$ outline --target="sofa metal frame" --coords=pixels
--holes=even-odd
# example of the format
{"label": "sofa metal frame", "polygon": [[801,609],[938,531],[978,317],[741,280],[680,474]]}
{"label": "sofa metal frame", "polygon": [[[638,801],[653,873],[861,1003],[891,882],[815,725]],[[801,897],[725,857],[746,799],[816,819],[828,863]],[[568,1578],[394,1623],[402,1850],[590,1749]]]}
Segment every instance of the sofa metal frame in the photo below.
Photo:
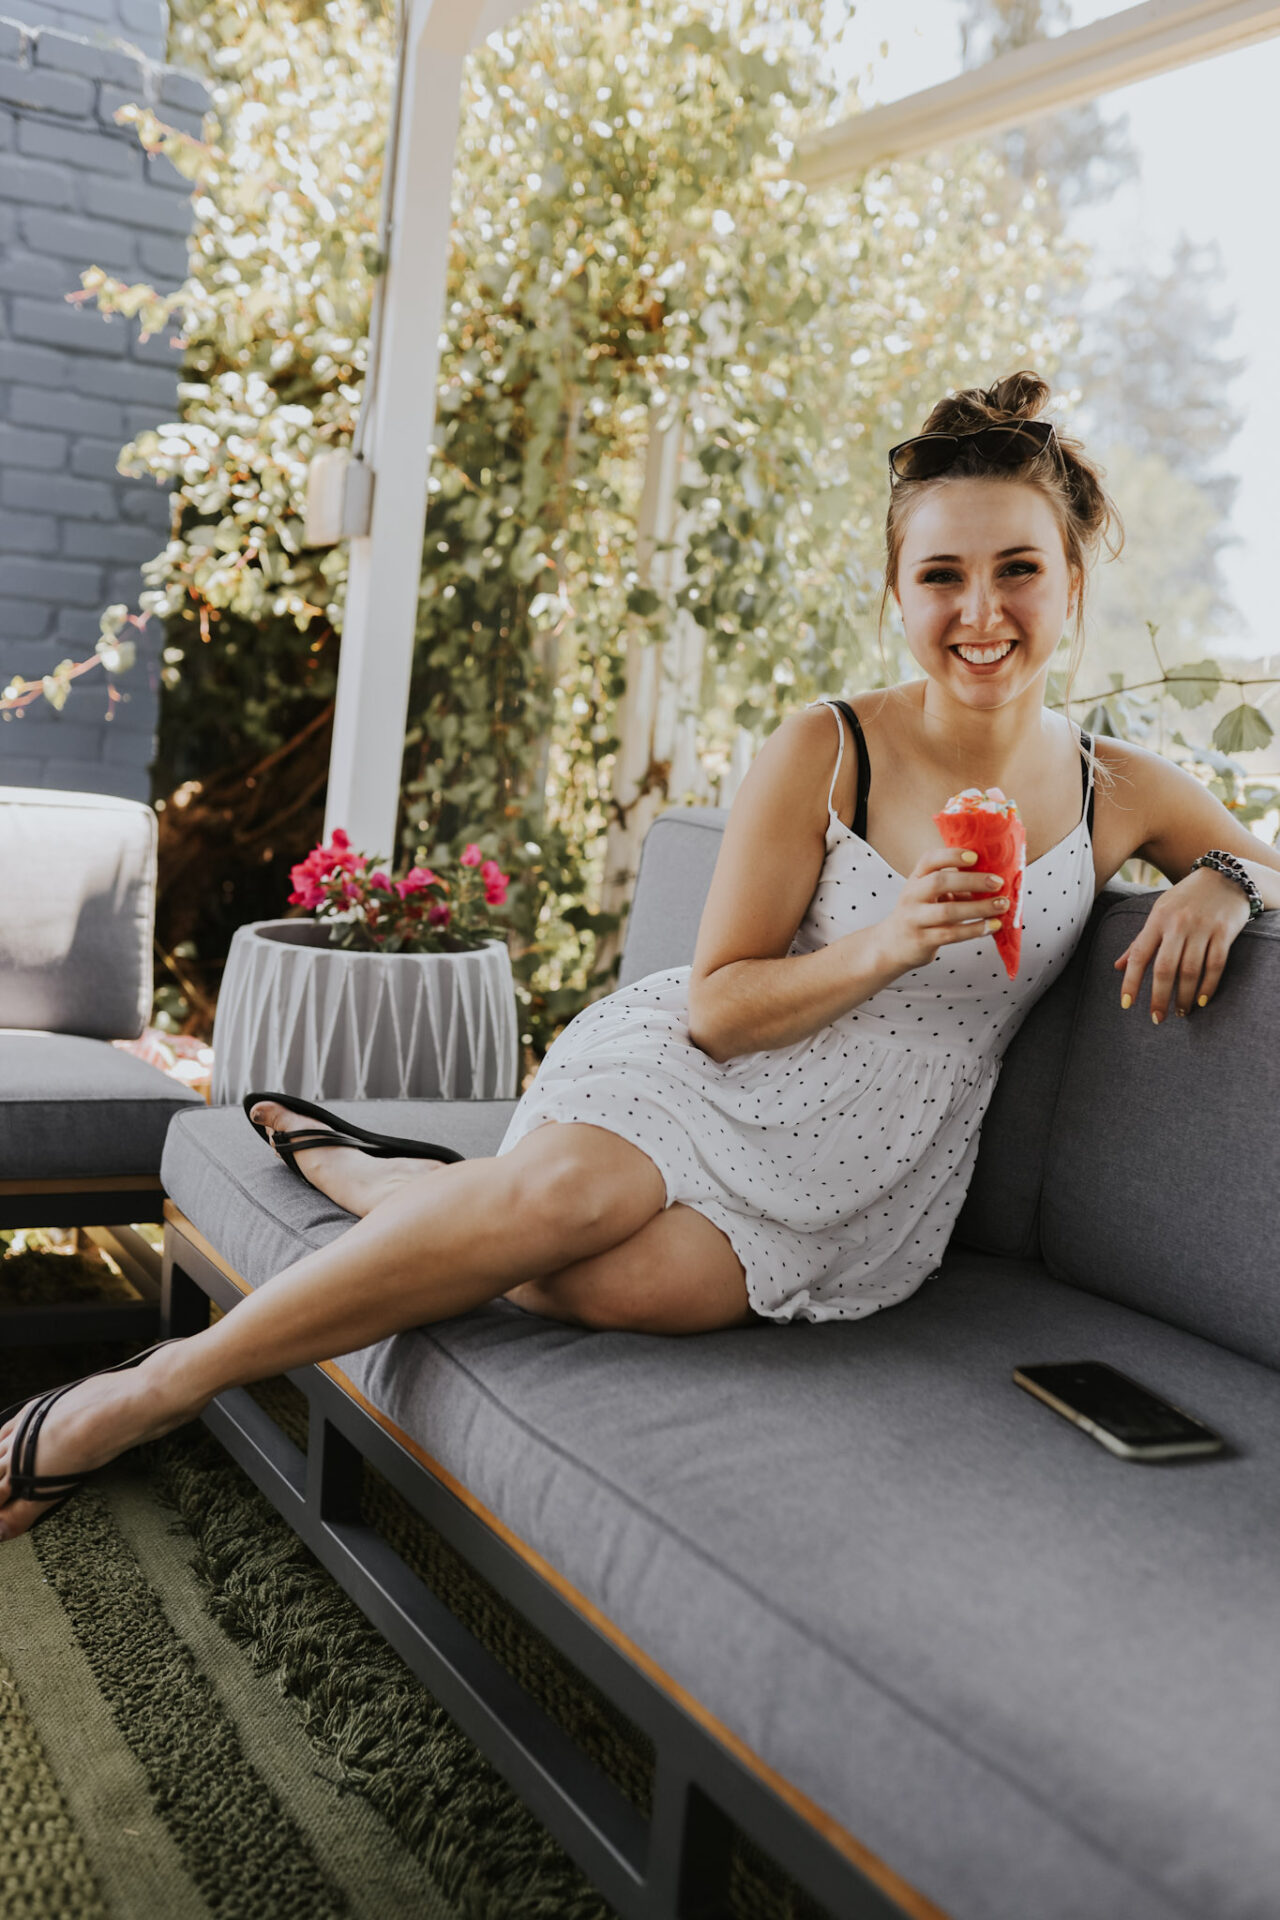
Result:
{"label": "sofa metal frame", "polygon": [[[332,1363],[302,1367],[286,1376],[309,1403],[308,1445],[304,1454],[245,1389],[223,1393],[205,1410],[204,1423],[412,1670],[626,1920],[714,1920],[725,1914],[735,1824],[813,1898],[842,1920],[945,1920],[940,1911],[775,1772],[628,1641],[586,1600],[364,1399]],[[617,1707],[653,1745],[652,1815],[647,1819],[362,1517],[361,1487],[367,1461],[471,1568]],[[208,1324],[210,1302],[229,1311],[251,1290],[171,1202],[166,1204],[162,1323],[164,1337],[192,1334]]]}

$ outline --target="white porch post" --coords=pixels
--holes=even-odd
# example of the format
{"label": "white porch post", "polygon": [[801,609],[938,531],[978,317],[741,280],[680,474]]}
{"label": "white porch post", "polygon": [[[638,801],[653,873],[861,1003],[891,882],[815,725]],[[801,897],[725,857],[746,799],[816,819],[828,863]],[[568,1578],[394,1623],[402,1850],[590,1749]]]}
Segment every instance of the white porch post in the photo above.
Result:
{"label": "white porch post", "polygon": [[[632,636],[627,646],[625,691],[620,702],[617,720],[620,745],[611,780],[612,799],[626,817],[611,822],[606,886],[614,880],[626,899],[634,872],[634,856],[639,844],[628,815],[652,780],[656,722],[663,668],[663,641],[642,641]],[[670,555],[655,553],[655,546],[672,538],[683,424],[678,412],[662,425],[651,402],[643,488],[637,518],[637,570],[642,584],[667,599],[670,583]]]}
{"label": "white porch post", "polygon": [[390,243],[381,293],[381,335],[364,450],[375,477],[369,533],[351,540],[346,613],[341,648],[324,831],[345,827],[357,847],[392,859],[424,537],[430,445],[433,436],[463,62],[483,22],[483,0],[404,0],[411,7],[406,31],[398,139],[388,153],[392,184]]}
{"label": "white porch post", "polygon": [[[680,546],[686,518],[675,497],[682,478],[689,478],[683,414],[678,405],[666,423],[659,423],[656,404],[651,411],[644,480],[637,524],[637,556],[639,579],[659,595],[666,609],[667,627],[662,640],[628,642],[625,690],[618,712],[619,750],[611,779],[612,798],[622,817],[615,814],[608,831],[602,906],[615,911],[630,898],[643,837],[670,794],[681,795],[692,790],[708,797],[695,751],[705,643],[704,632],[686,611],[672,604],[685,576]],[[656,551],[662,543],[676,541],[675,551]]]}

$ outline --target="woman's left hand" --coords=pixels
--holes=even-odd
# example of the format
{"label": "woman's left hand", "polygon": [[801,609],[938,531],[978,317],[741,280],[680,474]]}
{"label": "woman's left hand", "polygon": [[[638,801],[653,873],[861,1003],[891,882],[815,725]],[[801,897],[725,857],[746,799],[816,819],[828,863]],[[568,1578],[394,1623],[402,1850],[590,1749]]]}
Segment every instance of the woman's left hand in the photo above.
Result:
{"label": "woman's left hand", "polygon": [[1240,886],[1212,868],[1200,868],[1160,893],[1141,931],[1114,963],[1124,970],[1121,1005],[1127,1009],[1136,999],[1145,970],[1153,960],[1150,999],[1152,1019],[1157,1025],[1166,1016],[1172,999],[1179,1015],[1185,1016],[1194,1005],[1205,1006],[1218,986],[1232,942],[1249,922],[1249,901]]}

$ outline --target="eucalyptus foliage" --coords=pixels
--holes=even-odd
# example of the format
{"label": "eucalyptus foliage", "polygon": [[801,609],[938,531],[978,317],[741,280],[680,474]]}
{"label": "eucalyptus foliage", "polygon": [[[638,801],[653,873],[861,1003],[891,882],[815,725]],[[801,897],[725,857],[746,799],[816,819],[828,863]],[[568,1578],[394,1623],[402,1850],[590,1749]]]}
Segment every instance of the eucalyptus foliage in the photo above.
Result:
{"label": "eucalyptus foliage", "polygon": [[[1263,711],[1248,699],[1248,688],[1276,685],[1274,676],[1239,677],[1226,672],[1222,662],[1210,657],[1169,665],[1161,652],[1159,627],[1149,620],[1146,624],[1148,646],[1156,671],[1145,679],[1133,679],[1120,672],[1110,673],[1108,690],[1085,694],[1081,724],[1091,733],[1134,739],[1186,767],[1212,791],[1242,824],[1255,831],[1273,820],[1272,840],[1280,823],[1280,778],[1250,774],[1237,756],[1268,747],[1275,732]],[[1220,713],[1209,741],[1190,741],[1170,718],[1230,698],[1234,690],[1235,702]]]}

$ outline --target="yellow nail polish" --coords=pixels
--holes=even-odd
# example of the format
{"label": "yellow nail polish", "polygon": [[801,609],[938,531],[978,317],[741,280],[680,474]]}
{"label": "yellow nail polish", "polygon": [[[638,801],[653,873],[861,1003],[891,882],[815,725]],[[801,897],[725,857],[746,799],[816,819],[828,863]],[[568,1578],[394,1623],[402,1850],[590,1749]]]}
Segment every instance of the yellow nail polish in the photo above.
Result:
{"label": "yellow nail polish", "polygon": [[1202,1007],[1206,1006],[1208,1002],[1208,996],[1203,994],[1198,997],[1197,1004]]}
{"label": "yellow nail polish", "polygon": [[1153,1012],[1151,1016],[1153,1023],[1159,1025],[1161,1016],[1157,1013]]}
{"label": "yellow nail polish", "polygon": [[1122,1009],[1126,1010],[1130,1008],[1132,1004],[1132,997],[1127,994],[1123,994],[1121,1002]]}

